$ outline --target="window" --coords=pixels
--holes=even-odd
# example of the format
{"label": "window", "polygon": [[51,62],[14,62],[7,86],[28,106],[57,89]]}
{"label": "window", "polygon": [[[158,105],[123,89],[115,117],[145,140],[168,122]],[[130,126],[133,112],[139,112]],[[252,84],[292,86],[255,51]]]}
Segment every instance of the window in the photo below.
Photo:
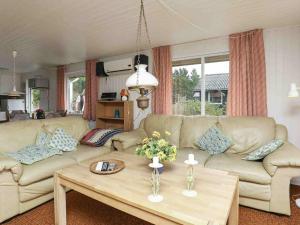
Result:
{"label": "window", "polygon": [[208,56],[195,59],[183,60],[173,62],[173,114],[192,115],[215,115],[217,116],[226,114],[226,110],[229,78],[229,59],[228,55],[219,55],[215,56]]}
{"label": "window", "polygon": [[49,109],[49,92],[47,88],[28,88],[28,96],[27,102],[28,100],[29,102],[27,110],[30,112],[33,112],[37,110],[38,109],[43,109],[44,111],[48,111]]}
{"label": "window", "polygon": [[85,77],[84,75],[74,76],[70,75],[66,75],[67,91],[67,105],[68,113],[75,114],[82,114],[84,109],[85,99]]}

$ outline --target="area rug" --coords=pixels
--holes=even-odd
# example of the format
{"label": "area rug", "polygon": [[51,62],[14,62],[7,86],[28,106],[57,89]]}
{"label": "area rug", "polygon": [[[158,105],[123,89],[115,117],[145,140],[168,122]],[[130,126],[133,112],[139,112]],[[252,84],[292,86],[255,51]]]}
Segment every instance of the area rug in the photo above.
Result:
{"label": "area rug", "polygon": [[[67,194],[67,215],[68,225],[148,225],[150,224],[137,218],[98,202],[74,191],[72,191]],[[300,210],[291,199],[291,205],[292,215],[289,217],[261,211],[241,206],[239,210],[240,214],[239,225],[300,225]],[[3,225],[54,225],[54,218],[53,201],[52,200],[21,215],[15,217],[4,223]],[[300,186],[291,185],[291,195],[298,194],[300,193]]]}

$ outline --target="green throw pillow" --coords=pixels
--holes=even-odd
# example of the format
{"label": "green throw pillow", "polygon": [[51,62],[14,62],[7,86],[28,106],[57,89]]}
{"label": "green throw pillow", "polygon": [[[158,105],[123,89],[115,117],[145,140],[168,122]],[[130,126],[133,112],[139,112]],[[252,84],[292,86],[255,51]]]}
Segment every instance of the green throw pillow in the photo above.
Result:
{"label": "green throw pillow", "polygon": [[69,134],[67,134],[63,128],[57,128],[54,132],[49,141],[47,144],[48,149],[49,148],[54,148],[63,151],[71,151],[76,150],[76,147],[78,143],[78,141]]}
{"label": "green throw pillow", "polygon": [[221,130],[214,126],[215,127],[212,127],[205,132],[203,136],[202,136],[196,141],[196,145],[201,148],[201,149],[206,151],[211,155],[213,155],[221,153],[227,150],[232,144],[231,140],[224,135]]}
{"label": "green throw pillow", "polygon": [[267,144],[264,145],[252,152],[242,159],[246,160],[253,161],[262,159],[279,148],[281,146],[284,144],[284,141],[279,139],[274,139],[276,140],[273,140]]}
{"label": "green throw pillow", "polygon": [[60,154],[60,151],[61,150],[48,148],[44,146],[34,145],[30,145],[21,149],[16,152],[7,152],[3,154],[12,158],[21,163],[29,165],[34,163],[35,162],[40,161],[44,159],[48,158],[57,154]]}

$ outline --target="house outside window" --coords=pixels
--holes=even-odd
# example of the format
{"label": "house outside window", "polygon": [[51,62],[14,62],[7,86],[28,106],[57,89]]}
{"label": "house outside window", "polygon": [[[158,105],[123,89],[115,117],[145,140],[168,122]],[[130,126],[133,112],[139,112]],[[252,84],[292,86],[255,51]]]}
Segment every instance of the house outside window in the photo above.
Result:
{"label": "house outside window", "polygon": [[67,74],[66,77],[66,84],[67,90],[66,88],[67,95],[66,93],[67,99],[67,109],[69,114],[83,114],[85,102],[85,75],[81,74],[77,75]]}
{"label": "house outside window", "polygon": [[181,60],[173,62],[173,114],[186,115],[213,115],[218,116],[226,114],[226,110],[229,78],[229,58],[227,54],[223,55],[208,56],[195,59]]}

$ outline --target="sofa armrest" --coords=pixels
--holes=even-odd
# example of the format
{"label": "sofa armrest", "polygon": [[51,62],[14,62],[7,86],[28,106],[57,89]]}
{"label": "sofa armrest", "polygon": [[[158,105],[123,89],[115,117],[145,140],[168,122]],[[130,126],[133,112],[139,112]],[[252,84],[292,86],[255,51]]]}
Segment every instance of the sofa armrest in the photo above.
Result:
{"label": "sofa armrest", "polygon": [[147,136],[144,130],[142,129],[138,129],[128,132],[126,132],[116,135],[112,138],[113,146],[113,147],[119,151],[122,151],[130,147],[141,144],[144,138],[147,137]]}
{"label": "sofa armrest", "polygon": [[267,172],[272,176],[274,175],[278,167],[300,167],[300,149],[297,148],[292,144],[288,142],[284,142],[286,143],[277,150],[265,157],[263,161],[263,165]]}
{"label": "sofa armrest", "polygon": [[17,161],[12,158],[0,155],[0,173],[6,170],[9,170],[12,174],[15,181],[18,182],[23,172],[23,169],[21,163]]}

